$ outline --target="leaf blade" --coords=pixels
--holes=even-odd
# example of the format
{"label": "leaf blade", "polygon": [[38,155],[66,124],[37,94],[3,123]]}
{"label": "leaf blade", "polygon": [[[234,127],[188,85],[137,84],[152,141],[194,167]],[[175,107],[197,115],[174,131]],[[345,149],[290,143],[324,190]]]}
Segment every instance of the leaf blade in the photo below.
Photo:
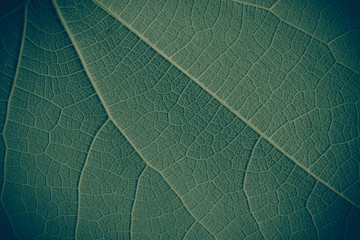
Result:
{"label": "leaf blade", "polygon": [[[28,179],[13,176],[7,172],[5,207],[9,210],[11,219],[19,224],[16,231],[22,233],[21,237],[35,237],[100,238],[106,237],[134,238],[141,237],[206,238],[211,237],[224,239],[245,238],[327,238],[356,237],[359,212],[355,205],[345,201],[336,189],[331,190],[320,183],[316,174],[297,166],[297,161],[251,123],[253,118],[247,119],[234,110],[226,101],[208,89],[177,63],[126,23],[110,16],[95,5],[83,5],[75,1],[52,1],[60,19],[56,19],[52,6],[34,1],[32,11],[46,7],[50,28],[35,16],[38,29],[45,29],[47,41],[37,41],[30,33],[25,54],[9,117],[12,121],[6,129],[5,135],[11,146],[7,169],[11,174],[12,166],[18,167]],[[345,105],[332,95],[329,103],[336,116],[346,111],[349,115],[346,126],[354,126],[357,95],[350,91],[357,88],[352,72],[327,57],[315,55],[320,60],[315,67],[308,65],[317,76],[325,76],[326,80],[320,79],[318,88],[326,88],[331,74],[331,83],[338,92],[345,93]],[[275,20],[275,34],[278,39],[271,38],[269,48],[263,50],[245,75],[253,79],[253,75],[269,56],[277,54],[273,49],[279,39],[285,39],[287,31],[297,37],[302,36]],[[306,59],[324,46],[313,40],[305,37],[298,63]],[[58,80],[81,79],[82,84],[69,86],[65,92],[72,91],[69,96],[57,91],[62,85],[52,87],[43,77]],[[309,116],[322,118],[326,116],[321,111],[305,109],[300,100],[300,112],[292,118],[292,125]],[[348,181],[346,191],[356,200],[356,186],[345,178],[336,188],[343,189],[343,182]],[[259,29],[267,29],[266,22],[274,18],[265,11],[255,12],[262,20]],[[352,147],[352,154],[357,152],[351,131],[346,130],[345,143]],[[345,153],[340,148],[325,148],[323,155]],[[61,32],[68,46],[61,46],[52,36]],[[208,18],[209,22],[199,19],[199,27],[215,23],[219,20]],[[321,128],[313,118],[304,122],[309,123],[321,133]],[[63,161],[64,170],[45,167]],[[56,185],[53,181],[68,175],[70,170],[70,179]],[[281,139],[281,131],[289,125],[285,124],[272,133]],[[55,67],[47,54],[56,51]],[[27,55],[40,62],[38,67],[26,59]],[[299,79],[296,88],[307,86],[308,82]],[[204,9],[217,14],[216,7],[208,5]],[[344,142],[340,137],[332,137],[335,141],[338,146]],[[70,61],[61,59],[61,51],[66,52]],[[72,67],[68,71],[60,66],[61,61]],[[219,92],[233,89],[218,85]],[[145,13],[150,4],[141,6],[140,11]],[[134,162],[137,167],[129,170],[126,166]],[[150,209],[148,218],[143,214],[143,209]],[[30,144],[17,144],[16,141],[30,141]],[[243,22],[241,31],[250,29]],[[201,73],[208,70],[200,68],[200,76],[210,77]],[[251,11],[255,9],[242,6],[242,10]],[[43,67],[42,62],[50,64],[50,68]],[[177,204],[165,203],[170,198]],[[142,22],[141,18],[135,17],[134,22]],[[305,156],[296,151],[296,158]],[[39,169],[32,169],[33,160]],[[161,6],[160,14],[168,11]],[[321,102],[323,108],[327,108],[326,102]],[[228,2],[223,2],[222,7],[226,8]],[[16,128],[20,135],[13,135]],[[203,28],[205,36],[210,32]],[[311,167],[323,165],[311,163]],[[345,80],[338,85],[337,79]],[[49,154],[47,159],[39,156]],[[50,186],[44,186],[45,179]],[[29,49],[39,49],[35,53]],[[332,128],[333,134],[339,130]],[[151,229],[143,228],[151,224]]]}
{"label": "leaf blade", "polygon": [[[355,156],[359,156],[359,127],[355,120],[347,121],[336,112],[342,103],[348,104],[346,111],[353,116],[359,115],[356,109],[360,96],[354,92],[359,90],[358,80],[360,76],[336,61],[326,43],[317,40],[303,32],[299,32],[291,26],[283,23],[265,9],[260,9],[246,4],[241,8],[235,4],[227,2],[215,3],[208,9],[204,0],[206,12],[203,19],[198,24],[196,14],[186,9],[201,9],[201,4],[192,6],[178,5],[168,2],[160,9],[155,9],[156,13],[150,14],[153,5],[152,1],[138,9],[131,0],[122,8],[118,8],[110,1],[103,4],[99,1],[94,1],[127,26],[140,37],[186,74],[197,82],[213,96],[225,105],[250,126],[310,174],[358,207],[360,198],[353,190],[359,187],[359,177],[353,172],[349,181],[345,180],[348,172],[359,169],[359,163]],[[227,67],[238,74],[235,69],[243,68],[241,64],[249,65],[250,70],[239,78],[228,70],[226,75],[215,75],[219,70],[218,65],[233,64],[234,54],[229,53],[210,55],[214,52],[223,51],[224,47],[221,43],[226,41],[223,28],[230,31],[234,28],[241,33],[230,48],[240,56],[248,54],[253,64],[248,64],[242,60],[236,59],[236,67]],[[189,40],[192,44],[181,42],[178,47],[173,44],[186,38],[181,33],[193,23],[195,24]],[[244,48],[240,40],[248,39],[251,45],[248,52],[240,53],[238,49]],[[353,89],[353,91],[336,89],[332,96],[327,93],[333,89],[333,82],[341,83],[344,89]],[[204,21],[209,21],[208,29],[212,30],[212,37],[199,34],[206,29]],[[272,50],[261,57],[250,55],[254,48],[261,55],[268,49]],[[242,24],[233,27],[228,27],[233,18]],[[336,95],[343,95],[342,91],[346,91],[345,95],[354,97],[340,100]],[[218,22],[211,17],[218,15],[228,21]],[[337,161],[347,162],[336,170]],[[185,26],[176,24],[181,19],[191,19],[184,21]],[[277,83],[266,79],[284,79]],[[177,54],[190,56],[183,59],[176,56]],[[286,75],[271,75],[280,72],[286,72]],[[170,29],[179,34],[174,38]],[[274,26],[279,26],[280,30],[275,33]],[[267,38],[259,32],[264,32],[271,37]],[[254,35],[241,32],[245,29]],[[335,161],[333,153],[340,159]],[[218,76],[218,80],[208,80]],[[221,86],[216,83],[226,81]],[[170,43],[164,38],[173,39]],[[159,25],[168,27],[159,29]],[[264,71],[264,76],[258,74]],[[345,125],[349,125],[349,131]],[[250,93],[245,92],[250,89]]]}

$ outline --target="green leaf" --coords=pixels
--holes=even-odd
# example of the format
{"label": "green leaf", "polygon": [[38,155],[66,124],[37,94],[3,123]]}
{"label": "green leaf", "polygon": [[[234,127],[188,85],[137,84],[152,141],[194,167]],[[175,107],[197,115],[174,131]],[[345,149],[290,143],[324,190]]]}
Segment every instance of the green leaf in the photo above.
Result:
{"label": "green leaf", "polygon": [[31,0],[0,18],[1,130],[0,146],[1,166],[1,188],[0,227],[5,238],[36,239],[275,239],[355,239],[359,236],[360,216],[360,113],[360,23],[352,6],[338,1],[252,0],[240,1],[119,1]]}

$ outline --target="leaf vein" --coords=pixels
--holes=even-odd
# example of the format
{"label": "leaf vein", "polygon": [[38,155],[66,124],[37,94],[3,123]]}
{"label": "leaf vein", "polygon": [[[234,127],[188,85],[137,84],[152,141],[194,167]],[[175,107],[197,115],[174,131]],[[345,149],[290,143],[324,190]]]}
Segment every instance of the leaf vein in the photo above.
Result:
{"label": "leaf vein", "polygon": [[[92,0],[93,2],[109,14],[111,15],[141,39],[157,52],[163,57],[169,61],[172,65],[176,67],[180,70],[193,81],[202,88],[209,94],[227,108],[233,113],[241,120],[245,123],[262,137],[270,143],[275,147],[283,154],[301,168],[318,181],[320,182],[354,206],[360,210],[360,206],[357,206],[353,201],[337,190],[328,183],[321,179],[304,166],[297,161],[293,156],[288,153],[277,144],[271,139],[262,132],[254,125],[251,123],[236,111],[228,104],[212,92],[202,83],[198,79],[194,78],[191,74],[180,66],[173,60],[170,58],[162,51],[155,46],[147,39],[122,19],[111,12],[100,3],[96,0]],[[302,31],[301,29],[298,30]]]}

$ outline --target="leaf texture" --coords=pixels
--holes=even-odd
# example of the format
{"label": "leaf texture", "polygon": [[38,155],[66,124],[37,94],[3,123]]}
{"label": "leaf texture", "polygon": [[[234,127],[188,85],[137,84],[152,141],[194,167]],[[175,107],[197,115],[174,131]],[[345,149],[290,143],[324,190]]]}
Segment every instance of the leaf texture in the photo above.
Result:
{"label": "leaf texture", "polygon": [[1,226],[6,238],[33,239],[336,239],[355,239],[359,236],[360,212],[359,71],[359,24],[353,12],[337,2],[275,1],[248,0],[244,1],[120,1],[30,0],[24,6],[1,19],[1,106]]}

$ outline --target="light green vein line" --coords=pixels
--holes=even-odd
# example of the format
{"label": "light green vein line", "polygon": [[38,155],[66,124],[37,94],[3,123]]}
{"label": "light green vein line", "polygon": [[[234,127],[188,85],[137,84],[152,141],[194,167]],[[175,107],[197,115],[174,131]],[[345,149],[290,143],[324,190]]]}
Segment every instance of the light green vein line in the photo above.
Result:
{"label": "light green vein line", "polygon": [[246,2],[239,0],[233,0],[231,1],[235,2],[245,5],[257,8],[262,9],[269,11],[270,9],[270,8],[263,6],[258,5],[251,3]]}
{"label": "light green vein line", "polygon": [[[29,1],[27,1],[24,6],[24,18],[23,29],[21,43],[19,51],[18,61],[17,63],[13,84],[10,92],[9,99],[9,100],[7,104],[7,109],[5,121],[2,132],[5,148],[4,160],[3,167],[4,171],[3,180],[0,197],[0,202],[6,214],[9,216],[7,210],[4,206],[2,200],[4,196],[4,190],[6,179],[6,171],[8,147],[5,135],[5,130],[7,127],[9,117],[10,107],[12,100],[15,87],[21,63],[22,54],[24,46],[26,32],[27,24],[27,17],[28,7]],[[9,221],[12,229],[14,229],[13,224],[10,218],[9,217]],[[15,231],[13,231],[16,237],[19,238],[19,237]],[[19,6],[21,7],[15,9],[17,10],[23,6]]]}
{"label": "light green vein line", "polygon": [[[136,186],[135,194],[130,216],[131,216],[130,229],[130,239],[132,239],[132,229],[134,222],[134,211],[137,198],[138,194],[139,185],[141,180],[141,178],[146,170],[147,170],[148,166],[146,166],[142,171],[140,175],[139,176]],[[115,122],[113,122],[114,124],[115,126]]]}
{"label": "light green vein line", "polygon": [[[125,138],[133,148],[143,160],[145,164],[161,175],[161,176],[165,181],[168,185],[174,192],[181,201],[184,207],[193,218],[194,219],[200,224],[210,233],[213,235],[210,230],[197,219],[192,213],[183,200],[168,182],[168,181],[160,171],[155,168],[151,165],[149,163],[139,150],[136,147],[133,143],[116,122],[113,118],[108,109],[106,106],[105,102],[102,97],[98,90],[94,81],[83,59],[84,59],[80,50],[76,43],[71,34],[71,32],[66,24],[66,23],[55,0],[51,0],[57,13],[60,20],[69,37],[72,42],[77,53],[86,73],[98,96],[109,118],[114,124],[120,132]],[[215,235],[214,236],[216,239]]]}
{"label": "light green vein line", "polygon": [[143,35],[138,32],[122,19],[111,12],[104,6],[100,3],[95,0],[91,0],[101,8],[116,19],[146,43],[158,53],[167,60],[174,66],[176,67],[197,84],[201,87],[214,98],[227,108],[241,120],[245,123],[262,137],[270,143],[275,147],[288,158],[314,178],[326,186],[334,192],[340,196],[348,202],[360,210],[360,206],[356,205],[353,201],[337,190],[328,184],[328,183],[321,179],[297,161],[294,157],[289,154],[272,140],[262,132],[254,125],[233,109],[232,109],[230,105],[225,102],[220,98],[212,92],[202,83],[179,65],[173,60],[170,58],[162,51],[155,46],[147,39]]}
{"label": "light green vein line", "polygon": [[351,30],[346,32],[345,32],[340,35],[336,37],[330,41],[329,41],[328,45],[329,43],[329,47],[331,45],[336,41],[348,34],[355,33],[359,31],[357,30]]}
{"label": "light green vein line", "polygon": [[49,103],[55,106],[60,109],[62,109],[62,107],[57,104],[58,103],[52,102],[52,101],[45,98],[45,97],[33,92],[29,91],[29,90],[22,87],[17,86],[13,87],[19,90],[18,91],[20,90],[21,91],[28,93],[28,94],[36,97],[41,99],[41,100]]}
{"label": "light green vein line", "polygon": [[279,0],[278,0],[274,3],[273,4],[269,9],[270,11],[281,1]]}
{"label": "light green vein line", "polygon": [[182,240],[185,240],[188,234],[196,223],[196,221],[194,221],[190,226],[183,237]]}
{"label": "light green vein line", "polygon": [[98,130],[93,138],[93,139],[88,150],[87,156],[86,158],[80,174],[79,180],[77,188],[78,194],[78,204],[77,215],[77,219],[75,227],[75,239],[77,239],[77,234],[80,218],[80,210],[81,198],[81,194],[80,187],[82,182],[83,176],[91,151],[98,136],[104,127],[105,126],[109,123],[110,119],[107,119],[103,124]]}
{"label": "light green vein line", "polygon": [[248,202],[249,208],[251,214],[255,220],[256,223],[258,227],[260,232],[264,239],[266,239],[262,232],[261,227],[258,221],[254,215],[253,212],[252,207],[251,209],[250,199],[246,191],[246,189],[245,187],[248,170],[248,168],[253,158],[254,154],[255,151],[258,145],[262,138],[260,135],[259,137],[254,145],[250,155],[249,160],[245,168],[244,179],[243,183],[243,187],[244,193],[246,197]]}
{"label": "light green vein line", "polygon": [[309,214],[311,218],[313,224],[316,231],[317,236],[318,240],[320,235],[319,233],[319,230],[316,225],[315,219],[309,208],[309,201],[315,189],[318,184],[318,182],[315,182],[314,186],[313,186],[309,195],[306,201],[305,208],[306,210]]}

